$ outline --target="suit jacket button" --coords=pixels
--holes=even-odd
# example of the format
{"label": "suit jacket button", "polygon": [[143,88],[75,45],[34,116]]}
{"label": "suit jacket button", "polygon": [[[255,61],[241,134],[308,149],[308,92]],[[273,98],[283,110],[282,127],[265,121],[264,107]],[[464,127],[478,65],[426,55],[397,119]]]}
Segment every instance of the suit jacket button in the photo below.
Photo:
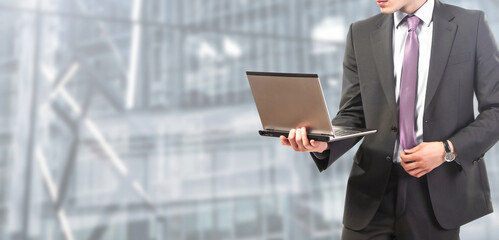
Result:
{"label": "suit jacket button", "polygon": [[398,132],[398,130],[397,126],[392,126],[391,130],[396,133]]}
{"label": "suit jacket button", "polygon": [[393,159],[389,156],[387,156],[386,159],[387,162],[391,162],[392,160]]}

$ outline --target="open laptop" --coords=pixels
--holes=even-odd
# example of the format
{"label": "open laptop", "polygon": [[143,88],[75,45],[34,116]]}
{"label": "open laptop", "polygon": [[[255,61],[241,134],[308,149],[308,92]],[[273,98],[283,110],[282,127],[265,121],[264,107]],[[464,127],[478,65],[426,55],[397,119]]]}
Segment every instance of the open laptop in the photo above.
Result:
{"label": "open laptop", "polygon": [[262,136],[278,137],[282,135],[287,137],[290,130],[300,127],[306,127],[309,140],[313,139],[317,141],[329,142],[376,133],[376,130],[370,129],[363,129],[341,126],[332,126],[328,111],[323,94],[319,79],[317,74],[280,73],[268,72],[254,72],[248,71],[246,73],[263,127],[259,132]]}

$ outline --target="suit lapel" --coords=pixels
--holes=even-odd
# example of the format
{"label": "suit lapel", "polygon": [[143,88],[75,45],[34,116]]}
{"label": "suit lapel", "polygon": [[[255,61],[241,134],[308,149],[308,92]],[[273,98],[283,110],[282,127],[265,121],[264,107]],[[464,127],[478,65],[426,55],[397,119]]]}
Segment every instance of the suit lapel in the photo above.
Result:
{"label": "suit lapel", "polygon": [[395,84],[393,60],[393,48],[392,44],[393,26],[393,14],[388,15],[381,15],[380,19],[376,22],[377,29],[371,33],[371,42],[376,66],[379,78],[390,108],[396,119],[397,117],[395,91]]}
{"label": "suit lapel", "polygon": [[447,64],[454,40],[456,34],[457,26],[455,23],[451,22],[454,17],[439,1],[435,1],[435,7],[433,15],[433,23],[434,27],[433,32],[432,46],[426,94],[425,99],[425,112],[432,100],[438,88]]}

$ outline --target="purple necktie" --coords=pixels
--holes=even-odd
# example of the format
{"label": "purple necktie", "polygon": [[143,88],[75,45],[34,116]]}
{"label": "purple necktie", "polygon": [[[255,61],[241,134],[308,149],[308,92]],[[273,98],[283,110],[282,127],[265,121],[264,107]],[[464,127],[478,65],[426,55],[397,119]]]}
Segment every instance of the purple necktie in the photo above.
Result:
{"label": "purple necktie", "polygon": [[406,18],[408,25],[408,34],[406,39],[400,87],[399,112],[399,118],[400,140],[403,149],[409,149],[416,146],[416,142],[414,130],[415,114],[415,105],[418,71],[418,62],[419,48],[416,30],[420,21],[419,17],[411,16]]}
{"label": "purple necktie", "polygon": [[[418,61],[419,49],[416,31],[420,20],[417,16],[411,16],[406,18],[408,25],[408,33],[405,45],[401,80],[399,106],[399,116],[400,142],[403,149],[409,149],[416,146],[416,142],[414,130],[415,114],[415,101],[417,84],[418,70]],[[396,216],[400,216],[404,213],[406,206],[407,184],[408,178],[409,176],[401,166],[397,166],[399,172],[403,172],[399,176],[397,188],[396,211]]]}

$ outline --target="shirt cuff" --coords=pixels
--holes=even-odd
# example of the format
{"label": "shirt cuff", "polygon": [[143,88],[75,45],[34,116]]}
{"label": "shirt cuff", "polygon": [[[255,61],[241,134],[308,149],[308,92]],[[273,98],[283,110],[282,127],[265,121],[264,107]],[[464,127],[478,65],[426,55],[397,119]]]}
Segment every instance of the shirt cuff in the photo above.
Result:
{"label": "shirt cuff", "polygon": [[327,150],[321,153],[317,152],[313,152],[312,155],[313,153],[315,157],[320,160],[323,160],[329,157],[330,153],[330,150]]}

